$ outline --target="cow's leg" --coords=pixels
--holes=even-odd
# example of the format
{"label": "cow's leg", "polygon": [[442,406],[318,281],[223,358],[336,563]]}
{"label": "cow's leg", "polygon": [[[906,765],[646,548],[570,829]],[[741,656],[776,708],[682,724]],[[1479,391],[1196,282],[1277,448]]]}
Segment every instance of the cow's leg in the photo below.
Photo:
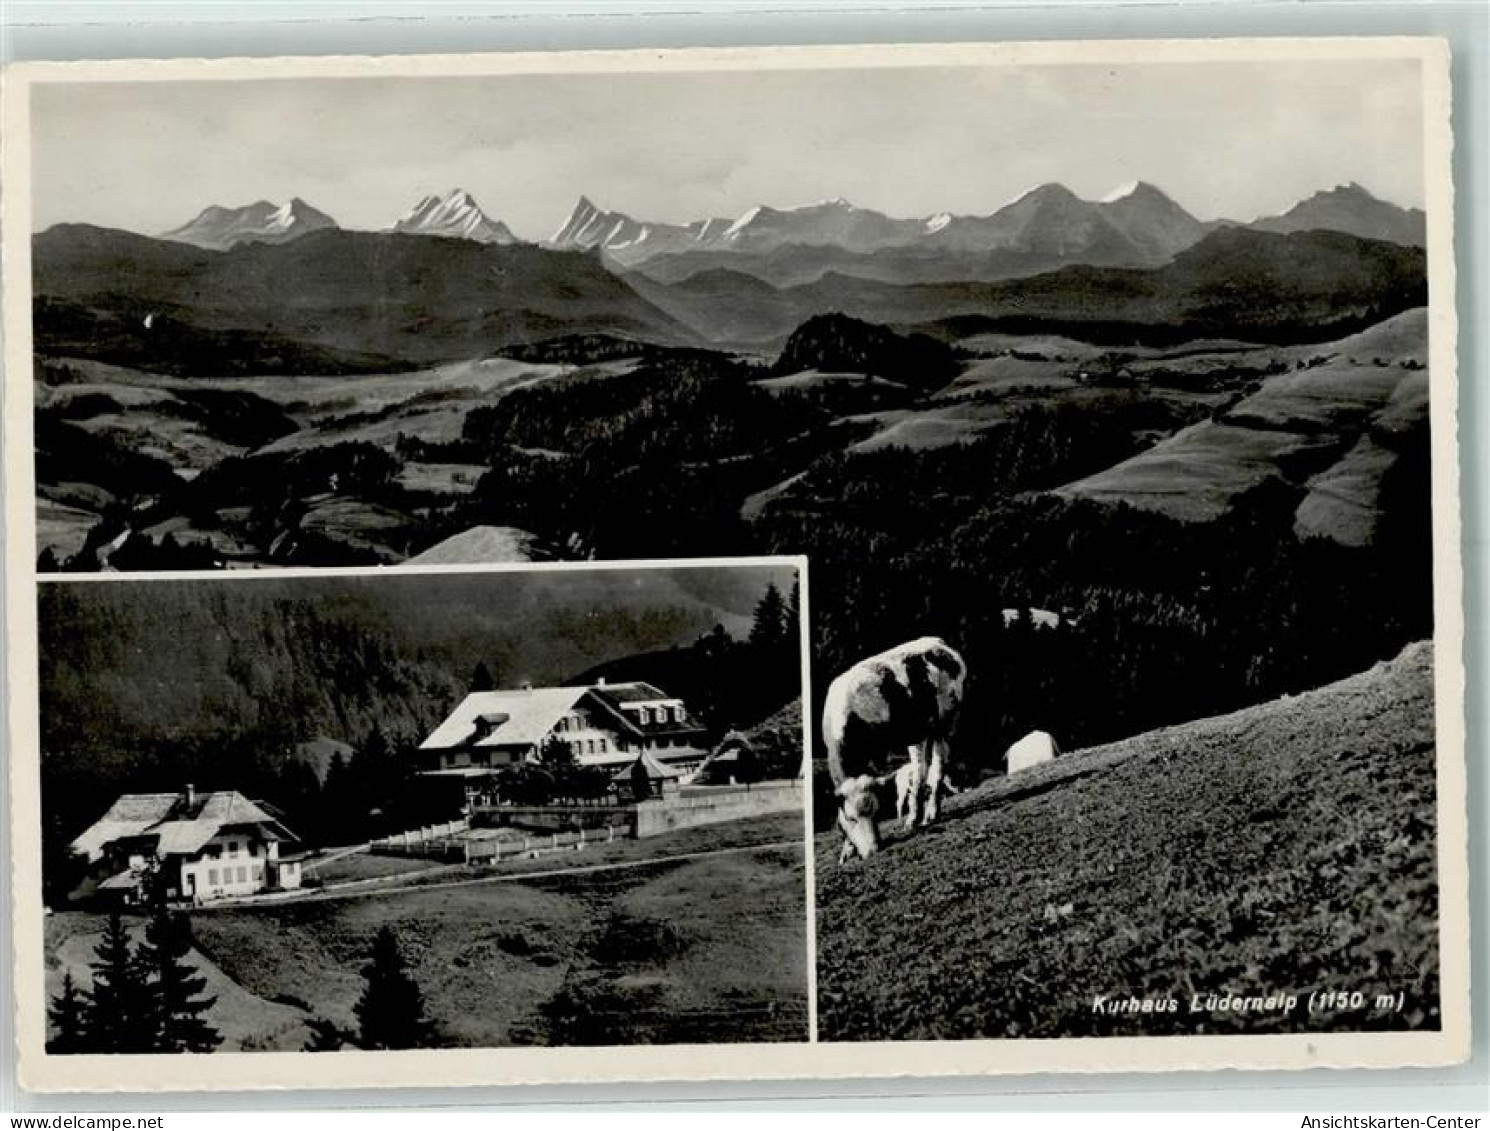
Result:
{"label": "cow's leg", "polygon": [[927,800],[924,823],[929,823],[937,819],[947,752],[946,741],[938,739],[926,744],[930,751],[927,768],[926,783]]}
{"label": "cow's leg", "polygon": [[910,796],[909,782],[909,774],[898,772],[893,776],[896,789],[896,817],[904,822],[908,808]]}
{"label": "cow's leg", "polygon": [[908,785],[908,804],[904,820],[904,828],[909,831],[922,821],[923,788],[926,779],[927,743],[917,743],[909,747],[910,763],[912,768]]}

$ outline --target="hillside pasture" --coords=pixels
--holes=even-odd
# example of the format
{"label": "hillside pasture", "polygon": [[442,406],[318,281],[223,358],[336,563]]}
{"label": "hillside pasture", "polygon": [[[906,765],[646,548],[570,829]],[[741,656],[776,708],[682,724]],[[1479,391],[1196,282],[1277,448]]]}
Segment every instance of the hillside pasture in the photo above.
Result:
{"label": "hillside pasture", "polygon": [[[1411,310],[1334,343],[1263,350],[1236,357],[1196,353],[1177,367],[1173,359],[1133,364],[1133,376],[1174,397],[1190,388],[1201,403],[1212,403],[1212,419],[1184,429],[1126,460],[1060,488],[1059,495],[1135,505],[1185,521],[1210,521],[1234,504],[1241,495],[1273,479],[1293,484],[1304,493],[1297,511],[1297,531],[1354,546],[1368,545],[1376,528],[1383,482],[1398,464],[1400,448],[1427,423],[1429,381],[1420,359],[1425,351],[1426,319],[1422,310]],[[1234,403],[1222,406],[1213,390],[1227,386],[1228,374],[1271,373],[1238,391]]]}
{"label": "hillside pasture", "polygon": [[801,391],[841,385],[875,388],[894,391],[906,391],[903,383],[868,374],[852,372],[824,372],[810,369],[789,374],[763,379],[754,383],[759,387],[771,390],[786,390]]}
{"label": "hillside pasture", "polygon": [[404,490],[452,497],[468,495],[473,490],[486,469],[484,465],[460,463],[436,462],[421,462],[409,460],[404,465],[394,481]]}
{"label": "hillside pasture", "polygon": [[1242,494],[1277,476],[1280,462],[1300,459],[1316,465],[1323,464],[1338,447],[1337,442],[1297,432],[1245,427],[1203,420],[1129,459],[1057,490],[1062,496],[1123,503],[1154,510],[1177,519],[1200,522],[1216,519]]}
{"label": "hillside pasture", "polygon": [[[393,925],[445,1044],[476,1047],[534,1043],[580,1043],[578,1027],[555,1031],[552,1004],[564,988],[595,997],[594,1025],[635,1027],[615,1039],[657,1042],[699,1039],[701,1018],[715,1018],[716,1039],[805,1039],[805,1027],[783,1034],[763,1009],[756,1037],[735,1035],[750,1022],[734,1017],[731,1002],[779,1003],[779,1012],[805,1017],[805,945],[803,867],[800,850],[760,849],[729,855],[560,877],[456,887],[407,888],[355,898],[250,908],[228,908],[195,917],[199,945],[234,979],[259,997],[294,996],[339,1024],[350,1026],[371,938],[384,923]],[[603,1017],[606,1001],[628,997],[636,979],[647,981],[646,1008],[629,1009],[627,1018]],[[298,962],[277,961],[287,947]],[[617,918],[631,925],[623,932],[612,925]]]}
{"label": "hillside pasture", "polygon": [[51,547],[58,556],[70,556],[82,549],[89,532],[100,518],[97,512],[57,502],[44,497],[38,497],[36,509],[36,546],[42,548]]}
{"label": "hillside pasture", "polygon": [[855,419],[876,423],[881,426],[874,434],[851,445],[849,452],[868,453],[894,447],[918,450],[944,447],[973,441],[1009,419],[1012,406],[1001,403],[966,402],[945,406],[938,405],[919,410],[879,413]]}
{"label": "hillside pasture", "polygon": [[[839,867],[837,834],[817,838],[819,1035],[829,1041],[1426,1029],[1439,1024],[1432,649],[1421,643],[1364,673],[1301,695],[1071,754],[1011,778],[1000,778],[951,801],[942,822],[908,837],[893,827],[883,853]],[[1333,989],[1363,992],[1366,1006],[1338,1011],[1191,1012],[1193,995],[1295,993]],[[1175,1011],[1110,1015],[1093,1007],[1100,996],[1177,1000]],[[1376,995],[1401,993],[1401,1009],[1377,1009]]]}
{"label": "hillside pasture", "polygon": [[1372,435],[1364,435],[1346,455],[1309,481],[1307,494],[1296,509],[1295,529],[1302,537],[1326,537],[1346,546],[1368,546],[1373,539],[1381,512],[1382,483],[1397,461],[1397,453],[1382,446]]}
{"label": "hillside pasture", "polygon": [[1037,389],[1046,390],[1069,389],[1078,385],[1075,375],[1079,365],[1068,360],[1035,359],[1031,351],[1020,351],[1022,357],[1009,354],[975,360],[966,365],[961,373],[939,394],[939,398],[958,398],[970,393]]}

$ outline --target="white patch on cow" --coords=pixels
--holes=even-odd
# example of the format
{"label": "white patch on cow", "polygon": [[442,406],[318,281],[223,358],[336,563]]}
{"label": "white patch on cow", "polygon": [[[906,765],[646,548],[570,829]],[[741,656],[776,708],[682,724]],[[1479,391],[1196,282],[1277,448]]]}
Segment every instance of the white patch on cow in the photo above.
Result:
{"label": "white patch on cow", "polygon": [[1029,733],[1009,747],[1005,756],[1007,774],[1013,774],[1053,760],[1059,755],[1059,748],[1052,736],[1046,732],[1037,730]]}

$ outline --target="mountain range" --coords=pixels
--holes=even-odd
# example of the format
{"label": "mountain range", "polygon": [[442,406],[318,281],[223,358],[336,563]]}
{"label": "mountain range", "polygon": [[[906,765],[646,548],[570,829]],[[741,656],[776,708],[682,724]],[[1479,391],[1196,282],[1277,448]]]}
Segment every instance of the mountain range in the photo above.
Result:
{"label": "mountain range", "polygon": [[987,216],[954,216],[948,212],[917,219],[901,219],[854,205],[841,198],[792,209],[754,206],[732,222],[714,218],[679,227],[638,221],[622,213],[602,211],[584,197],[551,242],[553,247],[600,249],[622,266],[641,264],[659,256],[706,252],[758,255],[788,248],[829,248],[856,256],[896,249],[915,249],[936,254],[1006,252],[1053,261],[1082,257],[1089,262],[1133,263],[1162,262],[1215,227],[1197,220],[1156,187],[1138,181],[1098,202],[1084,201],[1059,183],[1034,187]]}
{"label": "mountain range", "polygon": [[89,358],[161,372],[191,374],[364,372],[416,367],[475,358],[561,337],[600,335],[667,346],[708,345],[771,353],[799,324],[818,314],[841,313],[884,325],[921,328],[954,337],[987,329],[1066,333],[1092,341],[1135,342],[1221,337],[1266,341],[1311,339],[1425,302],[1425,256],[1421,249],[1329,231],[1276,233],[1236,227],[1213,231],[1160,266],[1068,265],[1016,279],[897,283],[832,272],[804,285],[778,287],[742,271],[712,269],[666,285],[639,273],[614,273],[595,252],[325,228],[281,244],[248,243],[221,252],[87,225],[57,225],[33,242],[34,335],[38,350],[49,356]]}
{"label": "mountain range", "polygon": [[[914,219],[895,218],[839,198],[787,210],[758,204],[736,218],[712,217],[681,224],[645,220],[601,208],[584,195],[545,245],[556,250],[598,251],[619,268],[643,268],[656,280],[670,283],[728,263],[777,285],[804,284],[832,270],[895,282],[1009,278],[1071,263],[1120,266],[1160,265],[1221,227],[1245,226],[1273,233],[1322,229],[1420,247],[1425,239],[1425,214],[1382,201],[1354,182],[1317,193],[1284,213],[1243,224],[1228,220],[1200,221],[1153,184],[1135,180],[1092,202],[1057,183],[1038,184],[987,215],[938,214]],[[281,206],[264,200],[239,208],[211,207],[161,238],[218,251],[249,242],[279,243],[337,224],[331,217],[296,198]],[[470,193],[457,187],[440,196],[425,196],[387,230],[395,233],[431,235],[502,244],[520,242],[507,225],[485,212]]]}

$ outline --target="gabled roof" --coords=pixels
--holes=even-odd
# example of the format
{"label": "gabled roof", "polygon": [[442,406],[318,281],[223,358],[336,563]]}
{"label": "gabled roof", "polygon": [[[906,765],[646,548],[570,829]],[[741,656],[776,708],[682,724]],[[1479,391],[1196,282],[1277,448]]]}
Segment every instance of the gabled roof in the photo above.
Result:
{"label": "gabled roof", "polygon": [[686,772],[676,767],[670,766],[656,758],[651,752],[643,752],[636,757],[628,758],[623,765],[613,771],[613,778],[618,781],[628,781],[638,760],[646,768],[649,780],[670,779],[684,776]]}
{"label": "gabled roof", "polygon": [[614,729],[633,735],[693,735],[705,729],[683,707],[683,718],[680,722],[640,720],[638,710],[623,710],[622,704],[662,703],[682,707],[681,700],[642,680],[623,683],[587,686],[486,691],[470,693],[440,725],[420,745],[421,750],[493,747],[527,747],[539,745],[555,728],[560,720],[586,699],[614,722]]}
{"label": "gabled roof", "polygon": [[291,841],[296,840],[282,824],[257,804],[235,790],[197,793],[189,807],[183,794],[174,793],[122,795],[102,818],[72,842],[72,849],[95,857],[109,844],[126,837],[146,837],[155,839],[155,855],[193,854],[224,829],[241,828],[266,838]]}
{"label": "gabled roof", "polygon": [[[591,689],[587,687],[487,691],[470,693],[419,747],[424,750],[437,750],[468,746],[484,747],[539,744],[554,728],[560,719],[570,712]],[[478,720],[486,718],[491,729],[484,737],[477,739]]]}
{"label": "gabled roof", "polygon": [[102,817],[71,842],[74,851],[93,857],[100,853],[105,846],[124,837],[138,835],[165,818],[182,796],[177,793],[158,793],[154,794],[127,794],[120,796]]}
{"label": "gabled roof", "polygon": [[621,683],[598,685],[594,687],[595,692],[617,704],[651,702],[678,702],[677,697],[670,696],[655,686],[645,681],[629,681]]}

